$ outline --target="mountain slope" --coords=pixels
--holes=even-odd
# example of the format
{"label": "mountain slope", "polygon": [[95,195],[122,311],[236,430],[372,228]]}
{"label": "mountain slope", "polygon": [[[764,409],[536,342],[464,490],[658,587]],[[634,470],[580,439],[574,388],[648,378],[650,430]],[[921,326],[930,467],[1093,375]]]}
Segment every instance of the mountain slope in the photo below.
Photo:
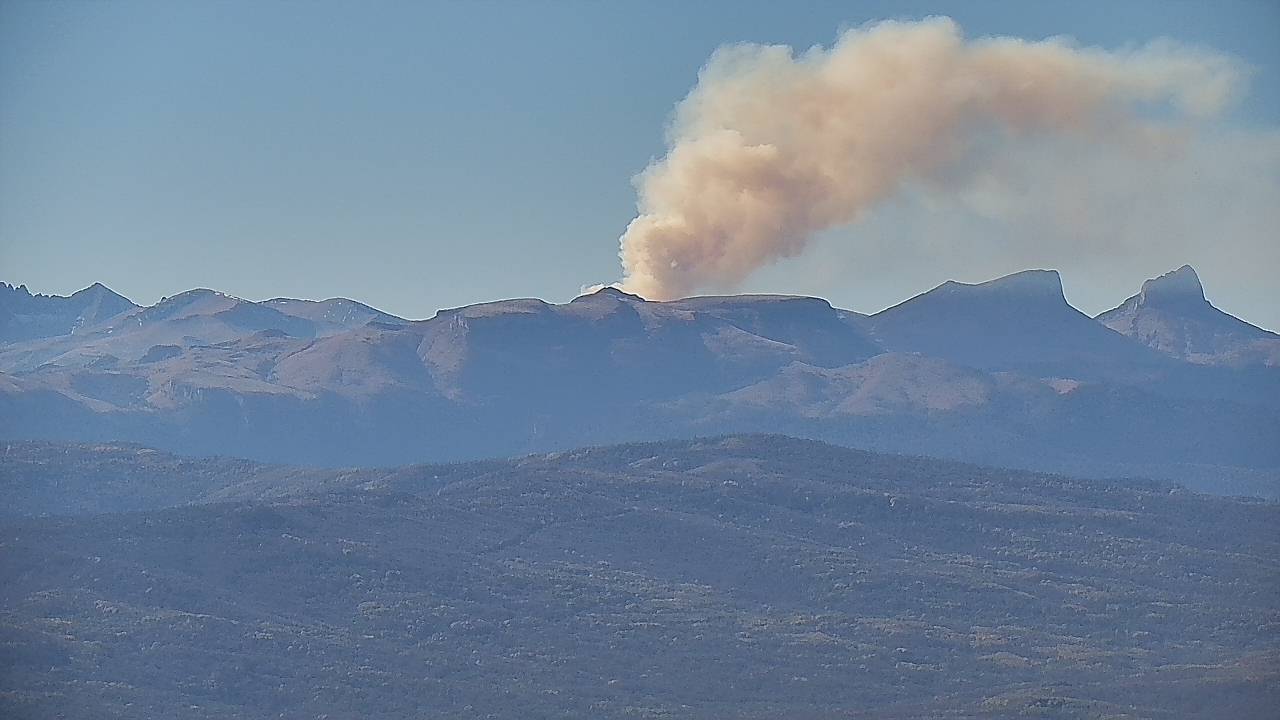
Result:
{"label": "mountain slope", "polygon": [[1034,374],[1096,379],[1161,365],[1161,356],[1099,324],[1066,303],[1057,271],[1031,270],[973,285],[951,281],[872,316],[866,321],[874,338],[890,350],[921,353],[986,370],[1016,370]]}
{"label": "mountain slope", "polygon": [[858,325],[849,322],[825,300],[809,297],[783,296],[739,295],[697,297],[666,303],[671,306],[718,317],[747,332],[798,347],[800,351],[797,360],[819,367],[835,367],[865,360],[884,351]]}
{"label": "mountain slope", "polygon": [[304,300],[289,298],[275,298],[258,304],[292,316],[306,319],[316,323],[318,334],[326,335],[362,326],[372,322],[394,325],[405,324],[406,320],[353,300],[342,298],[332,298],[322,301]]}
{"label": "mountain slope", "polygon": [[68,335],[110,319],[138,307],[129,300],[98,283],[68,296],[32,295],[25,286],[14,286],[0,282],[0,345],[35,339]]}
{"label": "mountain slope", "polygon": [[852,708],[874,717],[1269,717],[1278,697],[1277,506],[1201,496],[1158,485],[1104,483],[865,453],[779,437],[748,437],[602,448],[458,467],[444,479],[424,472],[382,478],[367,470],[292,498],[82,517],[1,520],[5,539],[0,631],[6,650],[0,675],[0,715],[29,718],[433,717],[452,718],[847,718]]}
{"label": "mountain slope", "polygon": [[1178,269],[1144,282],[1140,291],[1119,306],[1098,316],[1097,320],[1109,328],[1173,357],[1195,363],[1210,364],[1280,366],[1280,336],[1245,322],[1214,307],[1206,298],[1199,278],[1193,268],[1185,265]]}
{"label": "mountain slope", "polygon": [[244,340],[256,334],[305,340],[359,329],[371,322],[392,326],[403,326],[404,320],[348,300],[336,299],[319,302],[285,299],[256,303],[208,289],[195,289],[165,299],[153,306],[140,308],[130,305],[128,311],[83,326],[76,334],[45,337],[0,348],[0,371],[28,372],[47,364],[70,368],[117,367],[122,363],[149,362],[211,347]]}
{"label": "mountain slope", "polygon": [[[1065,303],[1056,273],[1032,272],[977,286],[947,285],[871,318],[835,309],[821,299],[774,296],[707,297],[654,303],[608,288],[560,305],[522,298],[440,311],[428,321],[397,322],[345,301],[254,303],[207,290],[191,291],[62,337],[0,345],[0,439],[43,439],[88,442],[126,441],[193,455],[230,455],[268,462],[339,467],[473,459],[608,443],[736,432],[782,432],[862,447],[1096,476],[1149,475],[1223,493],[1280,495],[1280,410],[1275,401],[1280,378],[1273,368],[1206,367],[1162,355],[1087,318]],[[898,350],[885,353],[868,332]]]}
{"label": "mountain slope", "polygon": [[41,442],[10,442],[0,445],[0,486],[6,500],[4,513],[22,515],[77,515],[156,509],[209,501],[233,486],[246,483],[284,489],[295,479],[304,477],[306,486],[316,488],[338,473],[264,465],[240,459],[220,458],[183,458],[139,446],[116,444],[81,445]]}
{"label": "mountain slope", "polygon": [[509,301],[444,311],[424,325],[424,358],[446,394],[463,397],[525,398],[530,402],[554,402],[585,410],[611,402],[659,401],[690,392],[731,389],[796,360],[838,364],[860,361],[880,351],[861,332],[841,321],[829,304],[812,298],[737,297],[731,308],[723,299],[702,298],[672,303],[651,303],[609,287],[561,306],[534,301]]}

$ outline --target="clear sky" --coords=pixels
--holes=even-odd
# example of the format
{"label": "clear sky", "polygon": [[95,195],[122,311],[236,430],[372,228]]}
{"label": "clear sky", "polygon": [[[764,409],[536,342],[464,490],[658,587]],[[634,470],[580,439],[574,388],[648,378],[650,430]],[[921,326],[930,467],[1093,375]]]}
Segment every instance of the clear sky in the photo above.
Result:
{"label": "clear sky", "polygon": [[[800,3],[410,2],[20,2],[0,1],[0,279],[62,295],[99,281],[143,304],[198,286],[249,298],[347,296],[407,317],[428,317],[439,308],[520,295],[564,302],[585,285],[619,278],[617,239],[636,212],[632,177],[663,152],[663,127],[716,46],[741,41],[808,46],[831,43],[841,29],[878,19],[951,15],[971,35],[1074,36],[1081,44],[1117,48],[1164,37],[1233,54],[1253,68],[1251,89],[1229,120],[1242,128],[1280,127],[1280,2],[860,2]],[[1153,255],[1149,264],[1107,274],[1065,255],[962,264],[928,254],[883,265],[849,258],[839,250],[869,230],[853,228],[824,239],[810,256],[771,267],[751,277],[742,290],[822,295],[838,306],[873,312],[948,279],[981,280],[1029,265],[1059,266],[1071,301],[1090,313],[1114,305],[1136,290],[1143,277],[1192,261],[1217,304],[1259,324],[1280,327],[1280,296],[1251,275],[1215,270],[1212,237],[1194,257]]]}

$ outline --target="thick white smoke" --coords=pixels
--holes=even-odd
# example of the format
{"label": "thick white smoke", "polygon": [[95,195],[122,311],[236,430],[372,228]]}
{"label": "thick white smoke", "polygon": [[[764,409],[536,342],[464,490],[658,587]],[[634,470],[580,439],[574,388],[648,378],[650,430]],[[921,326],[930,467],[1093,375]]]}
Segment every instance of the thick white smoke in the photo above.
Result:
{"label": "thick white smoke", "polygon": [[816,48],[797,56],[786,46],[735,45],[718,50],[699,75],[698,83],[678,107],[669,133],[667,154],[637,178],[639,213],[621,238],[622,288],[652,299],[671,299],[704,289],[730,289],[770,262],[801,253],[815,232],[856,221],[911,182],[938,189],[973,186],[974,158],[997,144],[1042,136],[1047,140],[1082,138],[1139,158],[1175,154],[1198,120],[1219,114],[1236,93],[1243,73],[1230,58],[1163,42],[1120,53],[1075,46],[1063,38],[1034,42],[1008,38],[967,40],[952,20],[939,18],[917,22],[885,22],[848,31],[830,49]]}

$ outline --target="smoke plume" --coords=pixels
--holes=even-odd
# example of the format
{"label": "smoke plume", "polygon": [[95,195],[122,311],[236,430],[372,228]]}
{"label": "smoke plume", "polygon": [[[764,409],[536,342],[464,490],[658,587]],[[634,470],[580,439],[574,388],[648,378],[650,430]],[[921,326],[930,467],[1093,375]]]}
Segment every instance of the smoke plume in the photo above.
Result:
{"label": "smoke plume", "polygon": [[786,46],[736,45],[719,49],[699,74],[697,85],[678,106],[669,131],[667,153],[637,178],[639,213],[621,238],[622,288],[652,299],[671,299],[707,289],[731,289],[764,265],[802,253],[816,232],[857,221],[909,185],[945,190],[972,186],[974,177],[990,171],[980,160],[996,146],[1039,138],[1049,142],[1080,139],[1140,158],[1175,154],[1199,121],[1219,114],[1235,96],[1243,73],[1230,58],[1165,42],[1121,52],[1079,47],[1062,38],[1031,42],[1012,38],[966,39],[952,20],[937,18],[918,22],[885,22],[846,31],[830,49],[816,47],[798,55]]}

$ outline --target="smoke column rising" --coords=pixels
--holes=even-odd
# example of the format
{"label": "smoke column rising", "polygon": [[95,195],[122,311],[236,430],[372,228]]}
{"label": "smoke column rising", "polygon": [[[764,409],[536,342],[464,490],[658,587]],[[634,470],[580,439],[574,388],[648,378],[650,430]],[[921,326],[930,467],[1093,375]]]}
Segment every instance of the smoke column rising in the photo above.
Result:
{"label": "smoke column rising", "polygon": [[1164,152],[1198,120],[1218,115],[1235,95],[1243,74],[1231,58],[1164,42],[1121,52],[1076,47],[1063,38],[1032,42],[1011,38],[967,40],[951,19],[935,18],[917,22],[885,22],[846,31],[830,49],[814,48],[798,56],[786,46],[735,45],[719,49],[700,73],[697,85],[678,106],[668,136],[668,153],[637,178],[639,213],[621,238],[622,288],[653,300],[672,299],[706,288],[731,289],[763,265],[801,253],[814,233],[854,221],[912,181],[942,188],[961,181],[968,157],[996,137],[1023,138],[1040,133],[1088,138],[1134,155]]}

